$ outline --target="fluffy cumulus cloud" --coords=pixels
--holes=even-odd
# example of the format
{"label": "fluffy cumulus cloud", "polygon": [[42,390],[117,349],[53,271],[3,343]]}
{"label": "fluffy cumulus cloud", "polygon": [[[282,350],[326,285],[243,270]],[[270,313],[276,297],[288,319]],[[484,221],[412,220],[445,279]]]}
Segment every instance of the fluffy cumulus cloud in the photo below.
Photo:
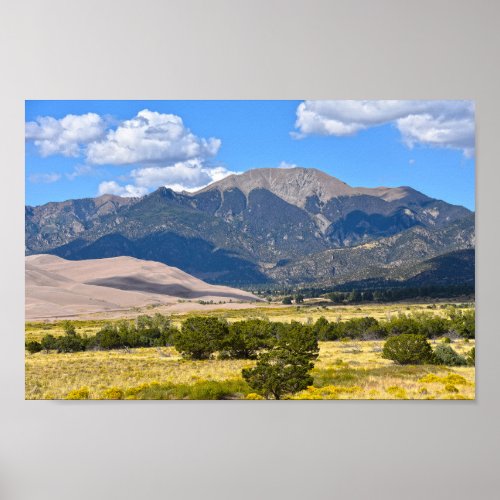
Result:
{"label": "fluffy cumulus cloud", "polygon": [[218,151],[221,143],[219,139],[213,138],[206,139],[198,137],[185,127],[182,118],[176,115],[159,113],[145,109],[139,112],[134,118],[124,121],[114,130],[110,130],[103,140],[90,143],[87,148],[87,161],[92,164],[127,165],[138,163],[155,163],[162,162],[173,163],[198,158],[207,158],[215,155]]}
{"label": "fluffy cumulus cloud", "polygon": [[296,130],[291,134],[298,139],[310,135],[326,135],[343,136],[352,135],[367,128],[392,123],[398,128],[406,145],[412,147],[419,144],[432,147],[441,147],[459,149],[468,157],[473,156],[475,145],[475,113],[473,101],[430,100],[333,100],[331,101],[304,101],[297,108]]}
{"label": "fluffy cumulus cloud", "polygon": [[147,194],[148,190],[131,184],[123,185],[118,184],[116,181],[106,181],[100,183],[98,189],[98,195],[111,194],[116,195],[124,197],[140,197]]}
{"label": "fluffy cumulus cloud", "polygon": [[38,150],[41,156],[45,157],[50,155],[59,154],[70,157],[75,157],[80,155],[83,146],[102,137],[105,132],[105,121],[97,114],[91,113],[80,115],[74,115],[70,114],[60,119],[55,118],[50,116],[40,117],[35,120],[26,123],[25,132],[26,140],[32,141]]}
{"label": "fluffy cumulus cloud", "polygon": [[[198,137],[185,126],[181,117],[173,114],[160,113],[144,109],[131,118],[120,122],[111,127],[109,123],[97,114],[89,113],[82,115],[68,115],[61,119],[56,119],[50,116],[38,118],[34,121],[26,123],[26,140],[34,143],[40,155],[44,157],[57,154],[84,158],[84,164],[75,166],[73,171],[65,174],[67,180],[73,180],[80,176],[96,174],[102,166],[125,166],[134,169],[119,182],[115,179],[101,182],[98,188],[99,195],[107,193],[123,196],[141,196],[160,186],[165,186],[180,191],[193,191],[223,178],[232,173],[222,166],[208,166],[209,159],[217,154],[221,144],[220,139]],[[50,181],[48,176],[54,174],[45,174],[47,179],[33,177],[33,182],[53,182],[61,178],[59,174]]]}
{"label": "fluffy cumulus cloud", "polygon": [[201,188],[215,181],[220,180],[233,173],[225,168],[220,166],[213,167],[204,165],[202,161],[197,159],[183,162],[178,162],[172,165],[163,167],[154,166],[144,168],[136,169],[131,172],[131,176],[137,186],[148,188],[153,188],[159,186],[165,186],[177,191],[193,191]]}
{"label": "fluffy cumulus cloud", "polygon": [[202,188],[211,183],[222,179],[225,177],[234,173],[221,166],[207,166],[201,160],[197,159],[183,162],[178,162],[172,165],[166,166],[151,166],[132,170],[130,176],[131,184],[122,186],[114,181],[102,182],[99,187],[99,194],[109,193],[124,196],[141,196],[160,186],[163,186],[179,192],[184,191],[192,192]]}

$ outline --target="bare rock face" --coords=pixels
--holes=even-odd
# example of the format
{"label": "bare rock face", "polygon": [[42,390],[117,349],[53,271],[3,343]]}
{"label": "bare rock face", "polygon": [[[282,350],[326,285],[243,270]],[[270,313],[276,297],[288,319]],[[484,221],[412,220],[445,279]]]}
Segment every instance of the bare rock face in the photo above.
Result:
{"label": "bare rock face", "polygon": [[[352,187],[344,182],[317,169],[295,167],[297,168],[274,168],[254,169],[238,175],[231,175],[206,187],[194,194],[210,191],[216,189],[223,193],[237,188],[248,198],[249,193],[255,189],[266,189],[287,202],[298,207],[305,208],[309,198],[317,198],[322,205],[334,198],[362,195],[378,197],[386,201],[396,201],[418,192],[407,187],[391,188],[382,187],[378,188],[360,188]],[[427,198],[419,192],[421,198]]]}
{"label": "bare rock face", "polygon": [[[296,168],[284,169],[253,169],[238,175],[232,175],[195,193],[178,193],[163,187],[145,197],[132,199],[106,195],[99,198],[52,203],[37,207],[26,207],[26,254],[50,253],[74,260],[128,256],[157,261],[172,265],[209,282],[238,285],[286,281],[300,282],[325,280],[320,258],[337,248],[343,251],[330,254],[349,264],[349,255],[356,256],[357,263],[369,262],[371,268],[380,270],[382,276],[393,263],[425,260],[445,253],[474,247],[474,226],[473,213],[465,208],[431,198],[409,187],[383,187],[373,188],[353,187],[317,169]],[[341,266],[346,272],[352,265],[336,265],[335,275],[329,271],[325,274],[332,280],[348,276],[340,271]],[[387,251],[366,253],[366,258],[357,254],[369,251],[367,245],[378,242]],[[366,274],[367,266],[356,269],[356,276]],[[319,264],[312,268],[306,264],[313,261]],[[285,268],[294,271],[286,276]]]}
{"label": "bare rock face", "polygon": [[290,204],[304,208],[308,198],[316,196],[323,203],[334,197],[349,196],[357,192],[345,183],[316,169],[296,168],[286,169],[268,168],[266,169],[254,169],[239,175],[232,175],[220,181],[214,183],[198,192],[204,192],[216,189],[223,193],[232,189],[239,189],[248,198],[249,193],[255,189],[266,189]]}

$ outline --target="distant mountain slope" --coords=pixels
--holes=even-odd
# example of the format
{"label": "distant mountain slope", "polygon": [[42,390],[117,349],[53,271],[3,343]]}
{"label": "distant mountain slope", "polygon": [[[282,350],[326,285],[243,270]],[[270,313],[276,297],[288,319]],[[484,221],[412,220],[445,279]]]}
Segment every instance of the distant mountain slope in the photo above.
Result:
{"label": "distant mountain slope", "polygon": [[430,198],[409,187],[389,188],[354,188],[316,169],[288,169],[258,169],[227,177],[193,194],[177,193],[163,187],[139,200],[112,197],[54,203],[38,207],[26,207],[26,254],[50,253],[74,260],[125,255],[157,261],[176,266],[191,274],[214,283],[251,284],[279,281],[299,283],[335,279],[348,274],[369,275],[379,268],[382,273],[403,262],[419,262],[447,252],[474,247],[473,213],[465,208]]}
{"label": "distant mountain slope", "polygon": [[26,302],[26,319],[49,318],[127,309],[155,304],[169,304],[176,303],[178,299],[186,299],[224,301],[254,301],[258,299],[250,293],[229,287],[210,285],[178,269],[156,262],[146,261],[128,257],[77,261],[68,261],[52,255],[36,255],[25,258]]}
{"label": "distant mountain slope", "polygon": [[[445,228],[428,229],[420,226],[414,227],[395,235],[352,247],[335,248],[281,264],[269,270],[269,274],[275,281],[285,283],[334,283],[338,284],[372,278],[407,279],[414,275],[408,272],[409,267],[415,267],[431,258],[459,250],[474,248],[474,217],[470,217],[454,222]],[[460,276],[460,269],[449,269],[455,278]]]}
{"label": "distant mountain slope", "polygon": [[470,286],[474,287],[475,277],[475,249],[467,249],[450,252],[424,261],[399,265],[386,272],[381,272],[379,276],[374,275],[371,277],[358,280],[340,280],[337,284],[341,290],[384,288],[413,287],[425,287]]}

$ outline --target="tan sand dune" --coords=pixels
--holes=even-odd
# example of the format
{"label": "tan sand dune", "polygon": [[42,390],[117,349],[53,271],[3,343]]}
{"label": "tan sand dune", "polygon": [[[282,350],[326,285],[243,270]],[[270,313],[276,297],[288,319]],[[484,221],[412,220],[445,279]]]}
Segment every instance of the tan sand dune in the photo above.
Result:
{"label": "tan sand dune", "polygon": [[42,254],[25,257],[26,302],[25,308],[27,320],[56,318],[145,307],[151,305],[165,305],[176,304],[180,299],[197,301],[232,302],[253,302],[259,299],[250,293],[230,287],[210,285],[176,268],[156,262],[142,260],[130,257],[121,257],[76,261],[69,261],[56,256]]}

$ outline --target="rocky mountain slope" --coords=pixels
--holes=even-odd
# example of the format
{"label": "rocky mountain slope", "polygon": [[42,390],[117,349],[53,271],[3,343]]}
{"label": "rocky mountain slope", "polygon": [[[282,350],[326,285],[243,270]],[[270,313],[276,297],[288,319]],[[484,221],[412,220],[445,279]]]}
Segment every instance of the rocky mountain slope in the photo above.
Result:
{"label": "rocky mountain slope", "polygon": [[409,187],[387,188],[355,188],[316,169],[258,169],[230,176],[195,193],[178,193],[163,187],[143,198],[127,199],[111,196],[49,204],[38,207],[26,207],[26,254],[51,253],[69,259],[88,259],[125,255],[157,261],[178,267],[191,274],[211,282],[243,285],[270,282],[298,283],[357,279],[378,274],[382,277],[393,268],[426,260],[452,251],[474,248],[474,214],[465,208],[431,198]]}

